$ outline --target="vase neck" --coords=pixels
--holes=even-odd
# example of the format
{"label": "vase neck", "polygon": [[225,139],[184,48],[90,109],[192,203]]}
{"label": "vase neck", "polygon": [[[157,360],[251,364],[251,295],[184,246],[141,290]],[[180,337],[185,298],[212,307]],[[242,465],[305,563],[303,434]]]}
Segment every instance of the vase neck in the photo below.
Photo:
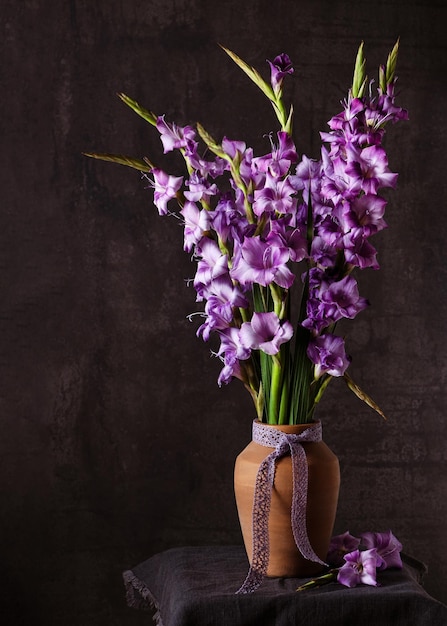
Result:
{"label": "vase neck", "polygon": [[287,425],[267,425],[256,420],[253,422],[252,441],[262,446],[275,448],[285,439],[298,443],[307,442],[317,442],[322,440],[322,427],[320,421],[307,424]]}

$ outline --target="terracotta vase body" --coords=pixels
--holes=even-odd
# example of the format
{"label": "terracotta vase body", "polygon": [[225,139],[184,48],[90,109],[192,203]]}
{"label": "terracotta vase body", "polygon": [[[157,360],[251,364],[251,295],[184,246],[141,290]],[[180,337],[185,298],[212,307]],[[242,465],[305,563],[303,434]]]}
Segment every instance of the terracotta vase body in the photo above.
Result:
{"label": "terracotta vase body", "polygon": [[[340,482],[339,462],[336,456],[323,441],[302,443],[306,455],[308,467],[308,487],[306,517],[308,537],[313,550],[322,561],[326,558],[335,520]],[[269,560],[267,576],[276,577],[302,577],[315,575],[322,570],[322,566],[303,557],[296,546],[291,527],[291,513],[293,488],[292,465],[290,454],[277,461],[269,518]],[[251,441],[238,456],[235,463],[234,486],[239,519],[248,559],[252,564],[252,554],[253,532],[252,521],[255,481],[260,463],[275,449]],[[274,425],[270,426],[288,434],[299,434],[309,426],[307,424],[287,426]]]}

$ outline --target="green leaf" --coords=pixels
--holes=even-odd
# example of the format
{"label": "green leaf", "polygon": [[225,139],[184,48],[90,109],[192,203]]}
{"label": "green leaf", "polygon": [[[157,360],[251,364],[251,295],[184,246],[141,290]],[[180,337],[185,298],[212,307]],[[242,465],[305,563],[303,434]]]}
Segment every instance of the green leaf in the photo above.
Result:
{"label": "green leaf", "polygon": [[128,106],[141,117],[155,127],[158,117],[156,114],[148,110],[141,106],[135,101],[123,93],[117,93],[118,97]]}
{"label": "green leaf", "polygon": [[85,156],[96,159],[105,161],[112,162],[123,165],[145,172],[149,172],[153,167],[151,163],[146,159],[142,160],[127,156],[107,153],[83,153]]}
{"label": "green leaf", "polygon": [[387,419],[385,415],[378,405],[364,392],[360,388],[345,371],[344,379],[349,389],[361,400],[374,410],[382,417],[386,420]]}
{"label": "green leaf", "polygon": [[257,395],[257,399],[255,403],[256,407],[257,416],[260,421],[262,421],[262,418],[264,414],[265,406],[265,400],[263,386],[261,381],[259,385],[259,390]]}

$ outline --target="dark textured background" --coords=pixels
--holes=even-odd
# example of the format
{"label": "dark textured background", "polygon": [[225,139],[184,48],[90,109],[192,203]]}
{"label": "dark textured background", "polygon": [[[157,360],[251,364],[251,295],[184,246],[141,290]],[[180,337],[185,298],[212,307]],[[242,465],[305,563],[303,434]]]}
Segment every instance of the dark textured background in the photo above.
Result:
{"label": "dark textured background", "polygon": [[213,135],[246,139],[260,154],[268,150],[264,134],[276,127],[270,105],[216,45],[220,41],[269,76],[265,60],[286,50],[297,68],[287,90],[296,107],[296,135],[299,151],[318,157],[319,132],[336,111],[349,85],[357,46],[364,39],[370,76],[400,35],[400,103],[409,109],[411,120],[388,130],[390,168],[401,173],[397,191],[389,194],[388,229],[376,238],[381,269],[360,274],[361,291],[373,305],[349,326],[348,346],[353,357],[352,376],[375,397],[390,419],[385,423],[352,395],[339,380],[331,386],[321,408],[325,439],[340,458],[343,477],[336,531],[393,530],[408,552],[429,563],[426,590],[447,602],[446,395],[446,183],[446,1],[305,1],[67,0],[63,2],[2,0],[0,11],[2,160],[0,170],[1,207],[0,420],[0,542],[2,623],[77,626],[143,624],[146,617],[125,607],[120,572],[161,550],[176,545],[240,542],[232,489],[232,469],[235,455],[248,443],[253,413],[247,393],[236,382],[220,391],[215,383],[220,368],[184,317],[195,308],[193,291],[184,285],[193,270],[182,248],[182,230],[172,219],[160,219],[137,172],[82,157],[84,150],[112,151],[157,158],[163,163],[158,135],[114,96],[120,90],[181,124],[200,120]]}

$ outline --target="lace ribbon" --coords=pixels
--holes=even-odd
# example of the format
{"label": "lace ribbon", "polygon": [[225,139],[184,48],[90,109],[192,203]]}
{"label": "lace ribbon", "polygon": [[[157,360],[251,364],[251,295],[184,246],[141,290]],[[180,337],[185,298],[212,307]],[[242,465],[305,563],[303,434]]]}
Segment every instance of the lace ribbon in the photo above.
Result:
{"label": "lace ribbon", "polygon": [[267,571],[269,558],[269,541],[268,524],[272,490],[275,476],[276,462],[290,451],[292,462],[293,488],[291,518],[292,531],[297,548],[305,559],[325,565],[323,561],[316,555],[310,544],[306,527],[306,515],[308,476],[307,457],[301,442],[317,442],[322,440],[322,430],[320,422],[313,423],[300,434],[288,434],[256,421],[253,424],[253,433],[252,440],[259,445],[276,448],[261,463],[256,476],[253,510],[253,549],[252,562],[244,583],[236,593],[251,593],[259,587]]}

